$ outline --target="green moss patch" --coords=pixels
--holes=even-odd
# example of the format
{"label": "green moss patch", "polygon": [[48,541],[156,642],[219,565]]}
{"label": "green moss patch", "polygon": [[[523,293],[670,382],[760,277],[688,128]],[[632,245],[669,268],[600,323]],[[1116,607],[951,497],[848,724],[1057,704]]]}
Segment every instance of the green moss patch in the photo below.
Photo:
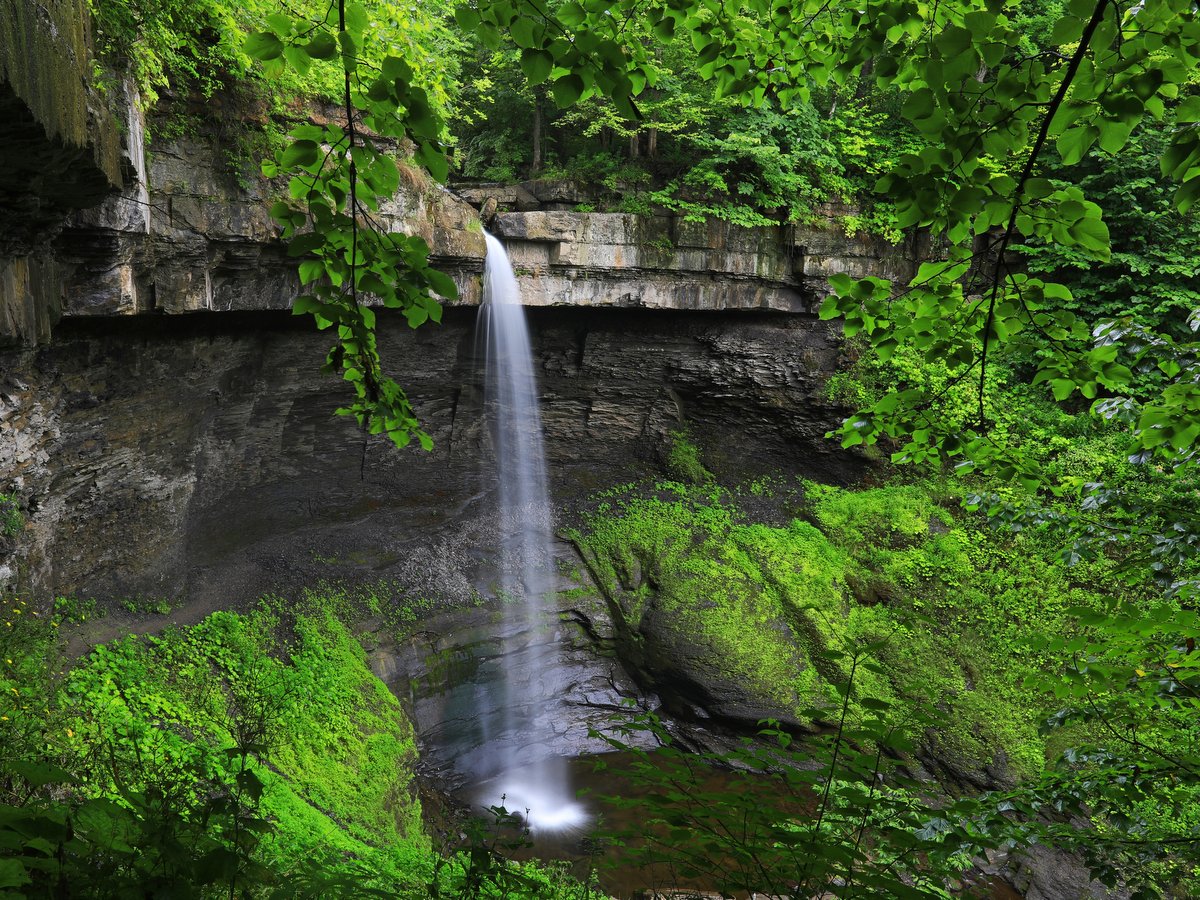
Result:
{"label": "green moss patch", "polygon": [[[128,806],[141,817],[149,807],[183,820],[212,807],[211,798],[239,787],[242,749],[261,791],[255,814],[270,826],[253,851],[256,864],[282,878],[317,867],[326,874],[352,873],[366,886],[420,887],[432,876],[433,858],[412,781],[416,752],[413,730],[397,700],[367,667],[365,652],[346,626],[310,595],[304,613],[265,601],[250,615],[219,611],[195,626],[170,630],[161,636],[130,636],[95,648],[54,683],[25,650],[54,648],[48,627],[28,646],[10,648],[6,686],[11,703],[0,701],[6,765],[48,753],[72,778],[74,802],[109,801]],[[24,618],[34,615],[13,604]]]}
{"label": "green moss patch", "polygon": [[876,666],[857,669],[852,697],[857,715],[864,699],[886,702],[902,720],[906,709],[929,705],[942,713],[943,727],[914,737],[958,780],[982,771],[1001,779],[1033,775],[1043,766],[1044,749],[1036,727],[1045,713],[1021,683],[1036,661],[1023,646],[1022,629],[1053,627],[1067,605],[1088,602],[1090,595],[1070,585],[1063,571],[1012,536],[982,530],[939,505],[935,488],[910,485],[851,491],[806,483],[802,518],[774,527],[747,520],[734,502],[717,490],[666,483],[649,490],[629,488],[588,518],[584,528],[573,536],[624,637],[624,652],[653,679],[678,663],[637,657],[648,640],[659,654],[677,646],[683,656],[702,657],[716,682],[740,685],[784,718],[817,727],[820,708],[835,709],[838,687],[848,677],[848,654],[870,645]]}

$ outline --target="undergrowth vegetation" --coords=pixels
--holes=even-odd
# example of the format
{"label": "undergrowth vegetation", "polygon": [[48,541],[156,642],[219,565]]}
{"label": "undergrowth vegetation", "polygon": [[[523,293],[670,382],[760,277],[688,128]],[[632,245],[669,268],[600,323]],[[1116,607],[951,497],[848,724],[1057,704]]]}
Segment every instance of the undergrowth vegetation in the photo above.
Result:
{"label": "undergrowth vegetation", "polygon": [[[425,833],[413,778],[416,755],[413,730],[394,695],[369,670],[363,648],[339,615],[356,622],[362,598],[335,589],[290,602],[267,597],[250,613],[217,612],[196,625],[149,636],[129,635],[70,661],[64,654],[63,634],[79,627],[74,604],[63,603],[51,614],[14,598],[3,603],[0,645],[0,889],[5,897],[252,896],[491,896],[504,881],[546,888],[528,894],[570,896],[570,879],[530,864],[509,865],[486,853],[477,859],[470,844],[441,853]],[[473,877],[474,891],[460,889]]]}
{"label": "undergrowth vegetation", "polygon": [[[602,495],[582,526],[570,534],[617,626],[618,653],[663,699],[664,710],[706,722],[752,731],[755,718],[775,720],[772,734],[799,737],[791,764],[809,772],[786,789],[797,809],[835,784],[854,826],[834,831],[800,879],[816,892],[845,877],[845,857],[857,853],[864,829],[908,828],[911,840],[953,836],[952,845],[973,850],[955,861],[951,852],[940,880],[921,882],[935,893],[953,868],[967,869],[971,853],[1036,841],[1074,848],[1108,884],[1120,878],[1153,896],[1170,885],[1190,891],[1194,790],[1164,782],[1161,796],[1119,774],[1128,757],[1153,751],[1166,771],[1193,760],[1193,729],[1187,720],[1195,680],[1189,647],[1170,637],[1196,631],[1195,612],[1122,585],[1122,562],[1102,553],[1069,566],[1043,533],[995,528],[982,513],[963,509],[956,486],[940,477],[852,491],[813,483],[769,479],[736,489],[678,483],[632,484]],[[707,790],[699,772],[712,763],[750,765],[744,758],[684,759],[642,767],[653,813],[672,825],[670,840],[653,839],[641,852],[715,878],[719,869],[743,890],[754,881],[749,868],[771,855],[771,849],[810,845],[812,816]],[[904,772],[889,774],[888,797],[875,796],[870,752],[919,767],[927,774],[911,782]],[[738,838],[715,825],[705,805],[733,803],[763,832]],[[723,849],[697,850],[702,835],[722,834],[748,857]],[[782,884],[797,877],[796,858],[776,859]],[[769,525],[745,510],[762,512],[764,497],[777,500]],[[659,731],[654,717],[634,729]],[[735,853],[728,870],[713,861]]]}
{"label": "undergrowth vegetation", "polygon": [[[340,100],[341,68],[326,61],[314,61],[292,52],[288,60],[299,65],[255,67],[245,48],[246,35],[270,25],[273,19],[289,19],[277,2],[266,0],[231,2],[227,0],[88,0],[96,25],[96,44],[101,59],[111,73],[132,78],[146,107],[154,106],[163,92],[183,102],[192,91],[206,98],[223,91],[249,91],[280,113],[289,103],[319,100]],[[446,108],[457,91],[455,59],[462,41],[439,14],[439,7],[374,5],[368,30],[373,40],[366,47],[387,48],[404,55],[414,74],[414,82],[426,90],[439,109]],[[306,19],[323,20],[330,6],[314,0],[303,0],[288,6],[288,12]],[[379,60],[363,60],[377,66]]]}
{"label": "undergrowth vegetation", "polygon": [[[352,6],[369,16],[363,63],[373,70],[381,64],[371,47],[405,58],[413,83],[427,93],[435,116],[448,124],[439,136],[452,149],[456,174],[462,178],[512,182],[532,177],[573,179],[592,199],[586,208],[637,213],[672,212],[692,222],[718,219],[741,227],[816,222],[825,203],[851,204],[836,216],[847,233],[869,232],[896,242],[902,238],[891,205],[870,200],[871,186],[892,160],[917,147],[894,93],[876,91],[866,78],[850,96],[831,90],[791,109],[747,108],[734,97],[721,96],[696,74],[698,51],[685,39],[667,41],[657,60],[657,87],[641,101],[645,119],[634,122],[601,95],[561,110],[546,87],[526,85],[520,55],[510,46],[488,47],[473,33],[453,26],[454,3]],[[334,60],[310,57],[302,40],[277,59],[255,60],[246,52],[245,37],[280,27],[284,20],[324,21],[330,5],[305,0],[284,10],[270,0],[181,2],[177,0],[90,0],[100,61],[95,82],[106,89],[125,76],[137,87],[143,108],[160,108],[150,127],[162,138],[218,130],[230,161],[241,169],[254,154],[268,155],[284,138],[278,121],[305,116],[307,107],[341,100],[340,66]],[[236,116],[212,116],[208,105],[188,101],[215,97]]]}
{"label": "undergrowth vegetation", "polygon": [[10,602],[1,641],[6,668],[0,722],[4,805],[0,836],[10,854],[3,864],[6,885],[35,895],[68,884],[69,896],[120,896],[168,888],[201,897],[207,884],[292,886],[352,876],[363,886],[421,885],[432,870],[411,780],[415,751],[412,729],[394,697],[368,670],[363,651],[346,626],[320,607],[297,613],[268,600],[251,614],[215,613],[198,625],[153,636],[133,635],[96,648],[72,665],[62,657],[58,636],[70,621],[40,614],[21,601]]}

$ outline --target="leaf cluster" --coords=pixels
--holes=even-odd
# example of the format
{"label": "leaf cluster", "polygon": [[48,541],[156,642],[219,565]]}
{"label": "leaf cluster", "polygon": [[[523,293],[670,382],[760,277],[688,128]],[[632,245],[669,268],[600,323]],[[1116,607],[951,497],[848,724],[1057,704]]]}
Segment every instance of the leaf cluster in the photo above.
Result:
{"label": "leaf cluster", "polygon": [[434,294],[454,300],[458,289],[452,279],[428,265],[429,247],[420,237],[405,235],[387,220],[383,210],[400,183],[397,163],[383,142],[410,142],[420,163],[444,180],[448,169],[440,137],[444,125],[408,63],[398,56],[385,56],[376,67],[363,49],[375,37],[367,10],[361,3],[331,4],[324,19],[306,20],[280,14],[270,17],[271,30],[249,35],[245,51],[262,62],[268,74],[332,59],[342,75],[342,122],[321,126],[305,123],[290,130],[290,143],[262,168],[267,178],[286,177],[289,199],[277,201],[270,211],[289,244],[289,255],[300,259],[299,276],[305,291],[293,303],[294,314],[311,314],[320,330],[333,328],[337,341],[326,357],[326,371],[339,372],[354,390],[355,400],[337,413],[351,416],[370,434],[383,434],[403,448],[415,436],[427,450],[433,442],[420,427],[404,390],[384,373],[378,349],[375,306],[401,310],[412,328],[441,318],[441,307]]}

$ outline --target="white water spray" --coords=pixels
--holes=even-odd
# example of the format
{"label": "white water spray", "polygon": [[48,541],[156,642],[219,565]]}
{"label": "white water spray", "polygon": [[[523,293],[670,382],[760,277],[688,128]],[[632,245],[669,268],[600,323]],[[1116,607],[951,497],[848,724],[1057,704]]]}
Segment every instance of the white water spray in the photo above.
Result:
{"label": "white water spray", "polygon": [[481,801],[485,806],[499,805],[524,816],[533,830],[560,830],[576,827],[585,820],[584,811],[574,799],[564,758],[551,755],[545,748],[565,722],[561,690],[565,681],[552,633],[557,623],[553,601],[552,514],[548,496],[541,422],[530,341],[515,275],[502,244],[485,232],[487,251],[479,325],[486,363],[485,396],[499,479],[500,591],[505,610],[504,679],[504,739],[495,743],[498,759],[489,760],[489,769],[504,773],[491,782]]}

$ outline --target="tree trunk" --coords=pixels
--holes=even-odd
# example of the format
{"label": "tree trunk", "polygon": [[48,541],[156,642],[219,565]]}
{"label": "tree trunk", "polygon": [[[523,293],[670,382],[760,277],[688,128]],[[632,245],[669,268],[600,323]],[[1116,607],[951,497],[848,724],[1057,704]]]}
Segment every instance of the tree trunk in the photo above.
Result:
{"label": "tree trunk", "polygon": [[873,81],[874,57],[868,59],[863,63],[855,93],[855,99],[860,100],[865,98]]}
{"label": "tree trunk", "polygon": [[639,133],[635,132],[629,137],[629,157],[631,160],[639,157],[640,144]]}
{"label": "tree trunk", "polygon": [[542,135],[543,127],[543,118],[540,98],[535,95],[533,107],[532,150],[532,160],[530,170],[530,177],[536,177],[540,171],[543,163],[543,139]]}

